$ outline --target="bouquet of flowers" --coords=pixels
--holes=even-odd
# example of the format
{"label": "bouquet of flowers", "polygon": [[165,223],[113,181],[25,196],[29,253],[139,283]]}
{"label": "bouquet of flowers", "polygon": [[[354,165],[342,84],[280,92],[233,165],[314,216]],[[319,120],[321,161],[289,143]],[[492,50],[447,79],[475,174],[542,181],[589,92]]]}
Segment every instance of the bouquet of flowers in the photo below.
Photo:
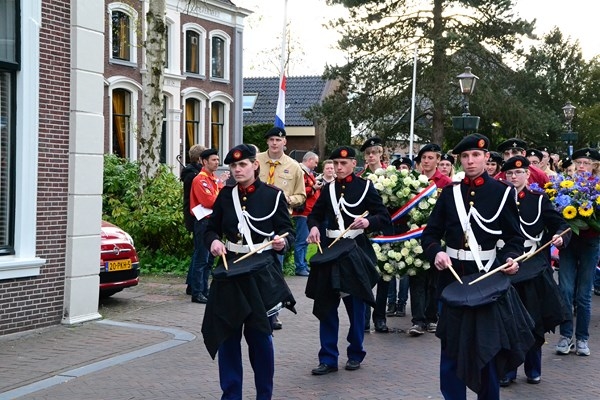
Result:
{"label": "bouquet of flowers", "polygon": [[542,190],[537,184],[531,184],[530,189],[544,191],[549,197],[555,208],[565,219],[575,233],[579,234],[579,230],[592,229],[600,232],[600,222],[598,218],[600,214],[600,178],[589,173],[576,174],[574,177],[559,175],[551,177],[551,181],[546,184]]}
{"label": "bouquet of flowers", "polygon": [[410,231],[400,235],[390,236],[379,236],[371,238],[378,261],[378,268],[384,279],[390,281],[394,276],[409,275],[415,275],[419,272],[430,268],[429,262],[425,258],[422,247],[417,239],[421,234],[436,201],[437,190],[434,184],[430,183],[426,175],[417,175],[406,170],[398,171],[394,166],[390,166],[385,169],[379,169],[366,177],[371,180],[381,196],[385,205],[392,211],[392,222],[404,217]]}

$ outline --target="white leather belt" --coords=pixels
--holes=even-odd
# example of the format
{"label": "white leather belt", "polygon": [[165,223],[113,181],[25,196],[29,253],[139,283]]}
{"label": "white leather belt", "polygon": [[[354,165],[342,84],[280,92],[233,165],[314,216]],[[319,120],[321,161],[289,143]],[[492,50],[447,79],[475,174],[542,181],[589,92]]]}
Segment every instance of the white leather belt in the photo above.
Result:
{"label": "white leather belt", "polygon": [[[350,238],[352,239],[358,236],[363,233],[364,233],[364,229],[356,229],[354,230],[349,230],[345,233],[343,237],[346,238]],[[327,229],[326,232],[326,236],[329,238],[337,238],[341,235],[343,231],[339,230],[331,230]]]}
{"label": "white leather belt", "polygon": [[[463,261],[474,261],[473,255],[471,251],[462,249],[457,249],[459,250],[453,248],[447,247],[446,252],[450,258],[452,258]],[[492,249],[490,250],[480,250],[479,252],[480,260],[484,261],[496,258],[496,249]]]}
{"label": "white leather belt", "polygon": [[[233,252],[240,253],[248,253],[252,251],[254,251],[247,245],[242,245],[227,241],[225,245],[227,249]],[[261,251],[272,249],[272,245],[269,245]],[[261,243],[261,244],[267,242],[266,240]],[[256,246],[258,248],[260,244]]]}

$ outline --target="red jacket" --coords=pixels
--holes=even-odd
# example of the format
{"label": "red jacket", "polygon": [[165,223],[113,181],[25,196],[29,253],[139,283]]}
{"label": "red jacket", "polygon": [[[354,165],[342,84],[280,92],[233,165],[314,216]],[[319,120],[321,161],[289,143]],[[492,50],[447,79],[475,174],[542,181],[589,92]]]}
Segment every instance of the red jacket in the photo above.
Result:
{"label": "red jacket", "polygon": [[303,210],[301,212],[297,211],[299,209],[293,209],[292,216],[308,216],[312,210],[320,194],[320,189],[314,189],[313,187],[316,183],[316,179],[312,173],[306,171],[302,165],[302,169],[304,173],[304,182],[306,195],[306,199]]}

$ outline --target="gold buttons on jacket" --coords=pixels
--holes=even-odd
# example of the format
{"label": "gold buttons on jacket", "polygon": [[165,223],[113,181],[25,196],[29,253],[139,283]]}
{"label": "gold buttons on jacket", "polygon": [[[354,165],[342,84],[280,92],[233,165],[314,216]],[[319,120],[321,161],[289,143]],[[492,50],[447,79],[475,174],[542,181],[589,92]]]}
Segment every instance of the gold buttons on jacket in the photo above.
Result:
{"label": "gold buttons on jacket", "polygon": [[469,205],[472,206],[474,205],[474,202],[471,201],[470,203],[469,201]]}
{"label": "gold buttons on jacket", "polygon": [[473,191],[472,190],[470,194],[472,195],[470,196],[475,196],[475,192]]}
{"label": "gold buttons on jacket", "polygon": [[242,199],[242,201],[247,201],[247,197],[244,196]]}

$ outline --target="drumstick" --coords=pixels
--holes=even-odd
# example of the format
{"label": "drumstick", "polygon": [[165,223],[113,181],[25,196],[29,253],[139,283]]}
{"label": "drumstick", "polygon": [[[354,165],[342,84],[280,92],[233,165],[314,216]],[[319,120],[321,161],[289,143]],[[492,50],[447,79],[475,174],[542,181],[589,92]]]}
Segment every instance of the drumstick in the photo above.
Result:
{"label": "drumstick", "polygon": [[[234,264],[245,259],[269,246],[270,245],[272,245],[275,240],[274,238],[273,240],[269,241],[270,242],[265,243],[254,250],[248,253],[234,261]],[[283,238],[287,236],[288,236],[289,232],[287,232],[283,234],[278,238]]]}
{"label": "drumstick", "polygon": [[225,253],[224,252],[221,256],[225,269],[226,270],[230,269],[228,268],[228,264]]}
{"label": "drumstick", "polygon": [[323,254],[323,252],[322,248],[320,244],[320,242],[315,243],[317,244],[319,252],[321,253],[319,254]]}
{"label": "drumstick", "polygon": [[463,282],[459,276],[456,272],[451,263],[450,265],[449,263],[448,268],[449,268],[451,272],[457,280],[459,282],[462,284],[463,284]]}
{"label": "drumstick", "polygon": [[[346,234],[350,229],[351,224],[350,226],[343,231],[328,247],[329,248],[330,248]],[[370,212],[366,211],[357,218],[364,218]]]}
{"label": "drumstick", "polygon": [[[552,239],[532,253],[526,253],[520,256],[513,260],[513,262],[517,262],[528,259],[534,256],[539,253],[546,248],[551,245],[554,239]],[[502,265],[491,271],[490,271],[474,280],[468,283],[470,285],[476,283],[501,270],[502,270],[508,266],[508,262]],[[558,236],[562,236],[571,230],[571,228],[569,228],[559,234]]]}

